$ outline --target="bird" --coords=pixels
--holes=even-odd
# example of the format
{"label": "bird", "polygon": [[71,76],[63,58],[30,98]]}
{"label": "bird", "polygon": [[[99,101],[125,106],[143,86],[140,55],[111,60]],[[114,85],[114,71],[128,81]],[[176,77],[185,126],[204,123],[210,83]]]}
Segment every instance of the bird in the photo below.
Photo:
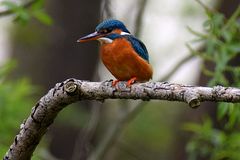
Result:
{"label": "bird", "polygon": [[130,87],[133,83],[138,82],[144,82],[148,81],[152,78],[153,72],[152,67],[149,62],[149,55],[146,47],[143,42],[132,35],[126,27],[123,22],[115,19],[107,19],[97,25],[94,32],[85,36],[84,36],[77,40],[77,42],[85,42],[89,41],[96,40],[100,41],[100,57],[103,63],[106,67],[116,79],[112,81],[112,86],[116,86],[118,82],[122,81],[126,81],[128,87]]}

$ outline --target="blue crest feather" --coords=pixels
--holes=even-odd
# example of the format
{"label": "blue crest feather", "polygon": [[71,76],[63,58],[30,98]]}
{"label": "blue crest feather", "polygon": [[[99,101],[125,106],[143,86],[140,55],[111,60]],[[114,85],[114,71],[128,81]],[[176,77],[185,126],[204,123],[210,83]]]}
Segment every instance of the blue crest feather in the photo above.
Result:
{"label": "blue crest feather", "polygon": [[99,31],[104,29],[108,29],[112,30],[116,29],[120,29],[124,32],[129,33],[129,35],[121,35],[113,33],[106,35],[105,37],[113,40],[117,38],[126,38],[131,44],[133,48],[139,56],[140,56],[148,62],[149,62],[149,59],[148,52],[144,44],[139,40],[130,34],[126,27],[121,21],[112,19],[107,19],[109,20],[106,20],[101,23],[96,27],[96,31]]}
{"label": "blue crest feather", "polygon": [[109,20],[106,20],[101,23],[96,27],[96,31],[98,31],[104,29],[120,29],[125,32],[130,33],[127,29],[126,27],[121,21],[112,19],[107,19]]}

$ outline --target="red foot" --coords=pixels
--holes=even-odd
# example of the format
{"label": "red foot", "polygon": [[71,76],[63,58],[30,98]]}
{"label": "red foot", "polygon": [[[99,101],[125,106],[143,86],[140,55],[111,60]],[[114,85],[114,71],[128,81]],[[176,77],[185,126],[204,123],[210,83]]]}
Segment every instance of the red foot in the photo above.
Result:
{"label": "red foot", "polygon": [[135,82],[137,78],[135,77],[131,78],[131,79],[127,81],[127,87],[129,87]]}
{"label": "red foot", "polygon": [[115,80],[112,82],[112,86],[115,87],[116,87],[117,83],[121,80]]}

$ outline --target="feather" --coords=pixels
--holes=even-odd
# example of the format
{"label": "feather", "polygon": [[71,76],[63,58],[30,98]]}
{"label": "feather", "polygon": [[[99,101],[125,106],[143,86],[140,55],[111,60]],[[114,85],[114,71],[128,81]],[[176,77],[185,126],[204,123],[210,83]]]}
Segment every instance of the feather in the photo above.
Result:
{"label": "feather", "polygon": [[128,35],[126,36],[128,41],[132,44],[132,46],[138,55],[140,56],[148,62],[149,62],[149,57],[147,49],[143,42],[131,35]]}

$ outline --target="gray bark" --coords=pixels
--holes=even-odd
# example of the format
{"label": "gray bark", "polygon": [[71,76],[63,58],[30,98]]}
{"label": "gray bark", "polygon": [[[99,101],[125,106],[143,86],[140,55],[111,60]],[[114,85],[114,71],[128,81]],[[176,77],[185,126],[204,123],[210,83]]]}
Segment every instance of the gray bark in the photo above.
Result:
{"label": "gray bark", "polygon": [[185,102],[190,106],[194,108],[200,106],[200,102],[207,101],[240,103],[240,89],[238,88],[216,86],[212,88],[210,87],[206,87],[186,85],[163,82],[150,82],[133,84],[130,88],[126,87],[126,82],[120,82],[116,87],[112,87],[111,81],[99,82],[91,82],[74,79],[69,79],[61,83],[59,83],[44,96],[37,103],[33,108],[31,113],[25,122],[21,124],[19,133],[16,136],[13,143],[3,159],[6,160],[26,160],[30,159],[35,149],[48,128],[53,122],[58,113],[66,106],[77,101],[86,100],[97,100],[102,102],[106,99],[141,99],[147,101],[152,99]]}

